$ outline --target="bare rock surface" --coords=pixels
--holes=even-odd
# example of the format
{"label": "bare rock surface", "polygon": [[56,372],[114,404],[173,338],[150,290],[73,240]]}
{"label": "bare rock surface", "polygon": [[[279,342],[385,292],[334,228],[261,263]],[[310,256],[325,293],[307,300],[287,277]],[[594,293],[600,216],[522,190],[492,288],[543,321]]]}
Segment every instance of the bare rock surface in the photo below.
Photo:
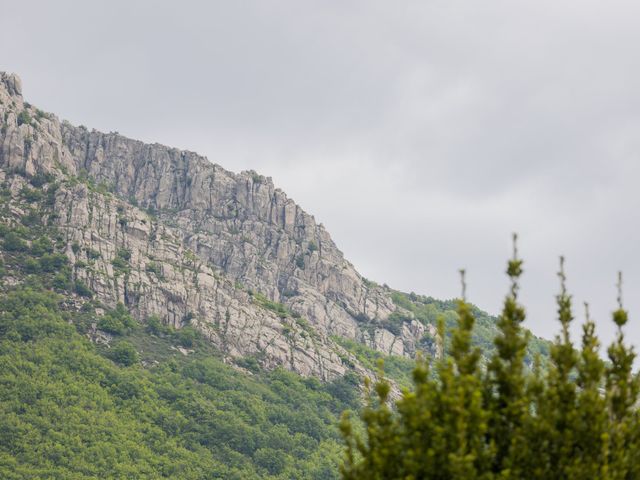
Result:
{"label": "bare rock surface", "polygon": [[254,356],[267,368],[281,365],[299,373],[329,379],[342,375],[355,360],[331,339],[334,335],[361,342],[388,355],[413,356],[422,337],[432,333],[417,321],[405,324],[397,335],[382,326],[396,308],[388,290],[364,279],[336,246],[326,230],[274,185],[271,179],[252,171],[233,173],[195,153],[133,140],[115,133],[103,133],[70,124],[24,103],[19,77],[0,72],[0,167],[5,175],[18,171],[25,176],[48,175],[56,178],[60,186],[55,196],[56,224],[67,237],[67,251],[77,278],[84,280],[102,302],[110,306],[122,301],[142,322],[152,314],[177,328],[190,322],[231,358]]}

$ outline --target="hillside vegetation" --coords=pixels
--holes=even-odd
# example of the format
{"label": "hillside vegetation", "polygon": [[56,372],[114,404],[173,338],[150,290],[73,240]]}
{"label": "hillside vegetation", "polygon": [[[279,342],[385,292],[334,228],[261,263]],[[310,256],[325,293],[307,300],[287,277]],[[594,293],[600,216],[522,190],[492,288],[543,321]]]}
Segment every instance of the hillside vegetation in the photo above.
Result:
{"label": "hillside vegetation", "polygon": [[[78,326],[86,323],[89,311],[73,313],[61,309],[64,298],[33,285],[15,288],[0,298],[0,479],[46,478],[61,479],[147,478],[214,479],[302,478],[317,479],[337,478],[337,466],[342,452],[335,418],[343,409],[357,407],[358,397],[350,377],[326,384],[282,370],[244,374],[223,363],[201,338],[196,338],[192,344],[193,353],[186,356],[171,349],[180,345],[170,333],[156,335],[144,332],[139,325],[132,325],[132,333],[114,341],[111,348],[98,348],[77,331]],[[140,341],[153,342],[153,351],[148,351],[128,348]],[[153,359],[164,356],[162,363]]]}

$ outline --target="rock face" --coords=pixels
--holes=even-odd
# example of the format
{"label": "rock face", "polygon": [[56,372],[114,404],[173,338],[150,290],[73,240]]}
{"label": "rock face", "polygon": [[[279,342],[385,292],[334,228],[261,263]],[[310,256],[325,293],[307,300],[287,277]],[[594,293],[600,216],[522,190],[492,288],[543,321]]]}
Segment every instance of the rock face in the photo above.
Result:
{"label": "rock face", "polygon": [[60,184],[54,203],[58,216],[54,221],[67,237],[67,254],[74,265],[76,277],[85,281],[105,304],[124,303],[142,320],[153,314],[178,328],[190,321],[232,358],[253,355],[266,367],[283,365],[299,373],[329,379],[345,372],[344,360],[350,356],[330,339],[334,335],[356,340],[390,355],[414,355],[418,341],[427,333],[418,321],[403,324],[398,336],[381,326],[396,309],[388,290],[363,279],[335,245],[327,231],[266,178],[252,171],[234,174],[192,152],[132,140],[115,133],[107,134],[70,125],[23,102],[20,78],[0,72],[0,167],[6,182],[19,182],[19,176],[50,175]]}

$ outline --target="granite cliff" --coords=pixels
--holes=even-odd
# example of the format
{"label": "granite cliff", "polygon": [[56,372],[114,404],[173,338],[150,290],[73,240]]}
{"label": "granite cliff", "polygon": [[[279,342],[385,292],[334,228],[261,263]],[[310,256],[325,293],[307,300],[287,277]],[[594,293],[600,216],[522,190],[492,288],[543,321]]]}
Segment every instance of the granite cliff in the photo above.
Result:
{"label": "granite cliff", "polygon": [[83,282],[106,307],[122,302],[142,323],[153,314],[177,329],[189,323],[211,340],[230,360],[253,357],[266,369],[281,365],[296,372],[329,380],[352,368],[363,373],[364,367],[335,340],[344,337],[386,354],[412,357],[421,346],[434,345],[435,329],[393,302],[391,290],[364,279],[336,246],[328,232],[273,184],[271,179],[252,171],[233,173],[195,153],[74,126],[25,102],[19,77],[0,72],[0,181],[8,193],[10,207],[3,212],[2,222],[10,224],[33,212],[20,198],[20,192],[34,184],[50,199],[50,209],[37,209],[44,223],[55,227],[64,238],[64,252],[73,266],[73,279]]}

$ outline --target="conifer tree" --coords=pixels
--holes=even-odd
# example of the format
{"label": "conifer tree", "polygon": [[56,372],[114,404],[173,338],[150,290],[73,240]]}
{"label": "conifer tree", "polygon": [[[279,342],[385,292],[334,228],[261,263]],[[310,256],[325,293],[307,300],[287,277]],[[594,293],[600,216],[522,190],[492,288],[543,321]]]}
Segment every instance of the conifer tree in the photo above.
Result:
{"label": "conifer tree", "polygon": [[576,404],[577,413],[574,418],[575,448],[567,470],[567,478],[596,478],[604,480],[609,479],[608,454],[608,419],[606,407],[606,400],[600,389],[602,384],[605,367],[604,363],[599,354],[599,341],[595,334],[595,324],[590,316],[588,304],[585,302],[585,313],[586,321],[583,326],[582,345],[577,364],[577,384],[578,390]]}
{"label": "conifer tree", "polygon": [[528,446],[525,435],[525,426],[528,413],[528,398],[524,370],[524,359],[528,340],[528,336],[522,325],[525,319],[525,309],[518,303],[519,279],[522,273],[522,260],[518,258],[517,243],[517,235],[513,234],[513,257],[508,263],[507,274],[511,282],[510,291],[505,300],[503,310],[497,322],[499,333],[495,339],[496,353],[489,364],[485,395],[490,412],[489,429],[489,437],[495,444],[496,450],[493,463],[493,471],[509,478],[519,478],[528,457]]}
{"label": "conifer tree", "polygon": [[[414,374],[415,391],[405,391],[403,397],[397,404],[397,415],[393,415],[387,405],[390,384],[382,378],[375,385],[375,396],[371,397],[362,415],[366,433],[366,442],[354,434],[353,426],[346,415],[340,425],[347,444],[347,459],[342,469],[344,479],[385,479],[400,478],[459,479],[489,479],[490,448],[485,442],[488,415],[483,406],[482,378],[479,364],[480,350],[472,345],[472,333],[475,320],[464,298],[466,285],[462,271],[463,298],[458,301],[458,323],[451,335],[450,353],[438,361],[433,375],[427,363],[419,359]],[[440,338],[444,338],[444,322],[439,323]]]}
{"label": "conifer tree", "polygon": [[367,441],[362,440],[355,434],[347,411],[343,416],[339,427],[347,441],[347,460],[341,469],[345,479],[364,479],[379,480],[395,478],[398,470],[397,461],[400,454],[397,426],[396,420],[387,404],[391,387],[383,376],[380,368],[380,378],[373,386],[375,394],[369,390],[371,386],[368,378],[366,383],[368,403],[363,410],[362,415]]}
{"label": "conifer tree", "polygon": [[560,256],[560,268],[559,273],[561,292],[556,298],[558,309],[558,317],[561,327],[561,331],[551,348],[551,357],[545,394],[539,408],[536,420],[539,424],[547,425],[545,451],[539,452],[538,461],[544,461],[545,466],[544,479],[562,479],[567,478],[568,470],[574,454],[576,412],[576,385],[571,377],[577,364],[577,354],[571,341],[569,328],[573,317],[571,309],[571,297],[567,292],[564,265],[564,258]]}
{"label": "conifer tree", "polygon": [[638,413],[633,411],[638,399],[638,379],[632,372],[635,355],[633,348],[626,345],[624,339],[623,326],[628,322],[628,313],[623,309],[622,294],[622,273],[618,275],[618,308],[613,313],[613,320],[617,328],[616,341],[607,349],[610,363],[606,371],[606,394],[611,425],[610,430],[610,479],[615,480],[629,479],[632,471],[638,472],[636,464],[640,461],[637,450],[637,424],[634,420]]}
{"label": "conifer tree", "polygon": [[[406,394],[398,403],[403,438],[421,438],[419,443],[411,442],[401,448],[408,455],[402,473],[411,478],[473,479],[486,477],[487,467],[490,462],[490,450],[485,441],[488,416],[483,406],[482,383],[479,361],[480,353],[478,348],[472,346],[472,334],[475,320],[466,301],[466,285],[463,271],[461,271],[462,287],[462,299],[458,301],[458,322],[451,334],[451,345],[447,356],[440,359],[436,367],[437,381],[429,380],[426,364],[416,371],[416,394]],[[444,326],[440,322],[440,337],[444,338]],[[425,462],[425,457],[431,461]]]}
{"label": "conifer tree", "polygon": [[[450,417],[451,424],[447,426],[452,435],[448,444],[448,462],[452,473],[448,478],[459,479],[486,478],[481,474],[487,470],[490,450],[485,444],[488,416],[483,404],[482,385],[479,365],[480,349],[472,346],[472,336],[475,319],[466,300],[466,291],[465,272],[461,269],[462,297],[458,302],[458,323],[452,334],[450,361],[443,370],[442,381],[442,397],[449,400],[454,411]],[[449,418],[447,414],[443,418]]]}
{"label": "conifer tree", "polygon": [[[415,389],[403,392],[394,409],[389,406],[390,384],[382,378],[376,383],[363,414],[364,439],[355,434],[352,422],[345,416],[341,426],[347,445],[347,457],[342,469],[343,477],[350,480],[379,479],[443,480],[458,479],[506,480],[527,479],[559,479],[640,480],[640,425],[638,403],[640,380],[633,372],[634,352],[625,342],[622,329],[628,318],[622,304],[621,276],[618,283],[618,308],[612,315],[618,331],[616,339],[608,350],[609,361],[606,365],[599,353],[599,343],[587,304],[580,351],[575,349],[569,334],[573,317],[570,296],[567,292],[563,258],[560,264],[560,293],[556,297],[560,330],[544,368],[537,357],[533,371],[526,371],[524,361],[528,335],[522,324],[526,315],[518,300],[518,282],[522,269],[514,239],[514,254],[508,265],[507,273],[511,280],[511,287],[498,322],[499,332],[495,339],[496,350],[485,370],[481,369],[479,350],[471,345],[475,320],[466,301],[464,273],[462,299],[457,303],[458,322],[450,333],[447,352],[431,367],[426,360],[419,359],[413,374]],[[440,337],[444,338],[444,321],[439,322]]]}

